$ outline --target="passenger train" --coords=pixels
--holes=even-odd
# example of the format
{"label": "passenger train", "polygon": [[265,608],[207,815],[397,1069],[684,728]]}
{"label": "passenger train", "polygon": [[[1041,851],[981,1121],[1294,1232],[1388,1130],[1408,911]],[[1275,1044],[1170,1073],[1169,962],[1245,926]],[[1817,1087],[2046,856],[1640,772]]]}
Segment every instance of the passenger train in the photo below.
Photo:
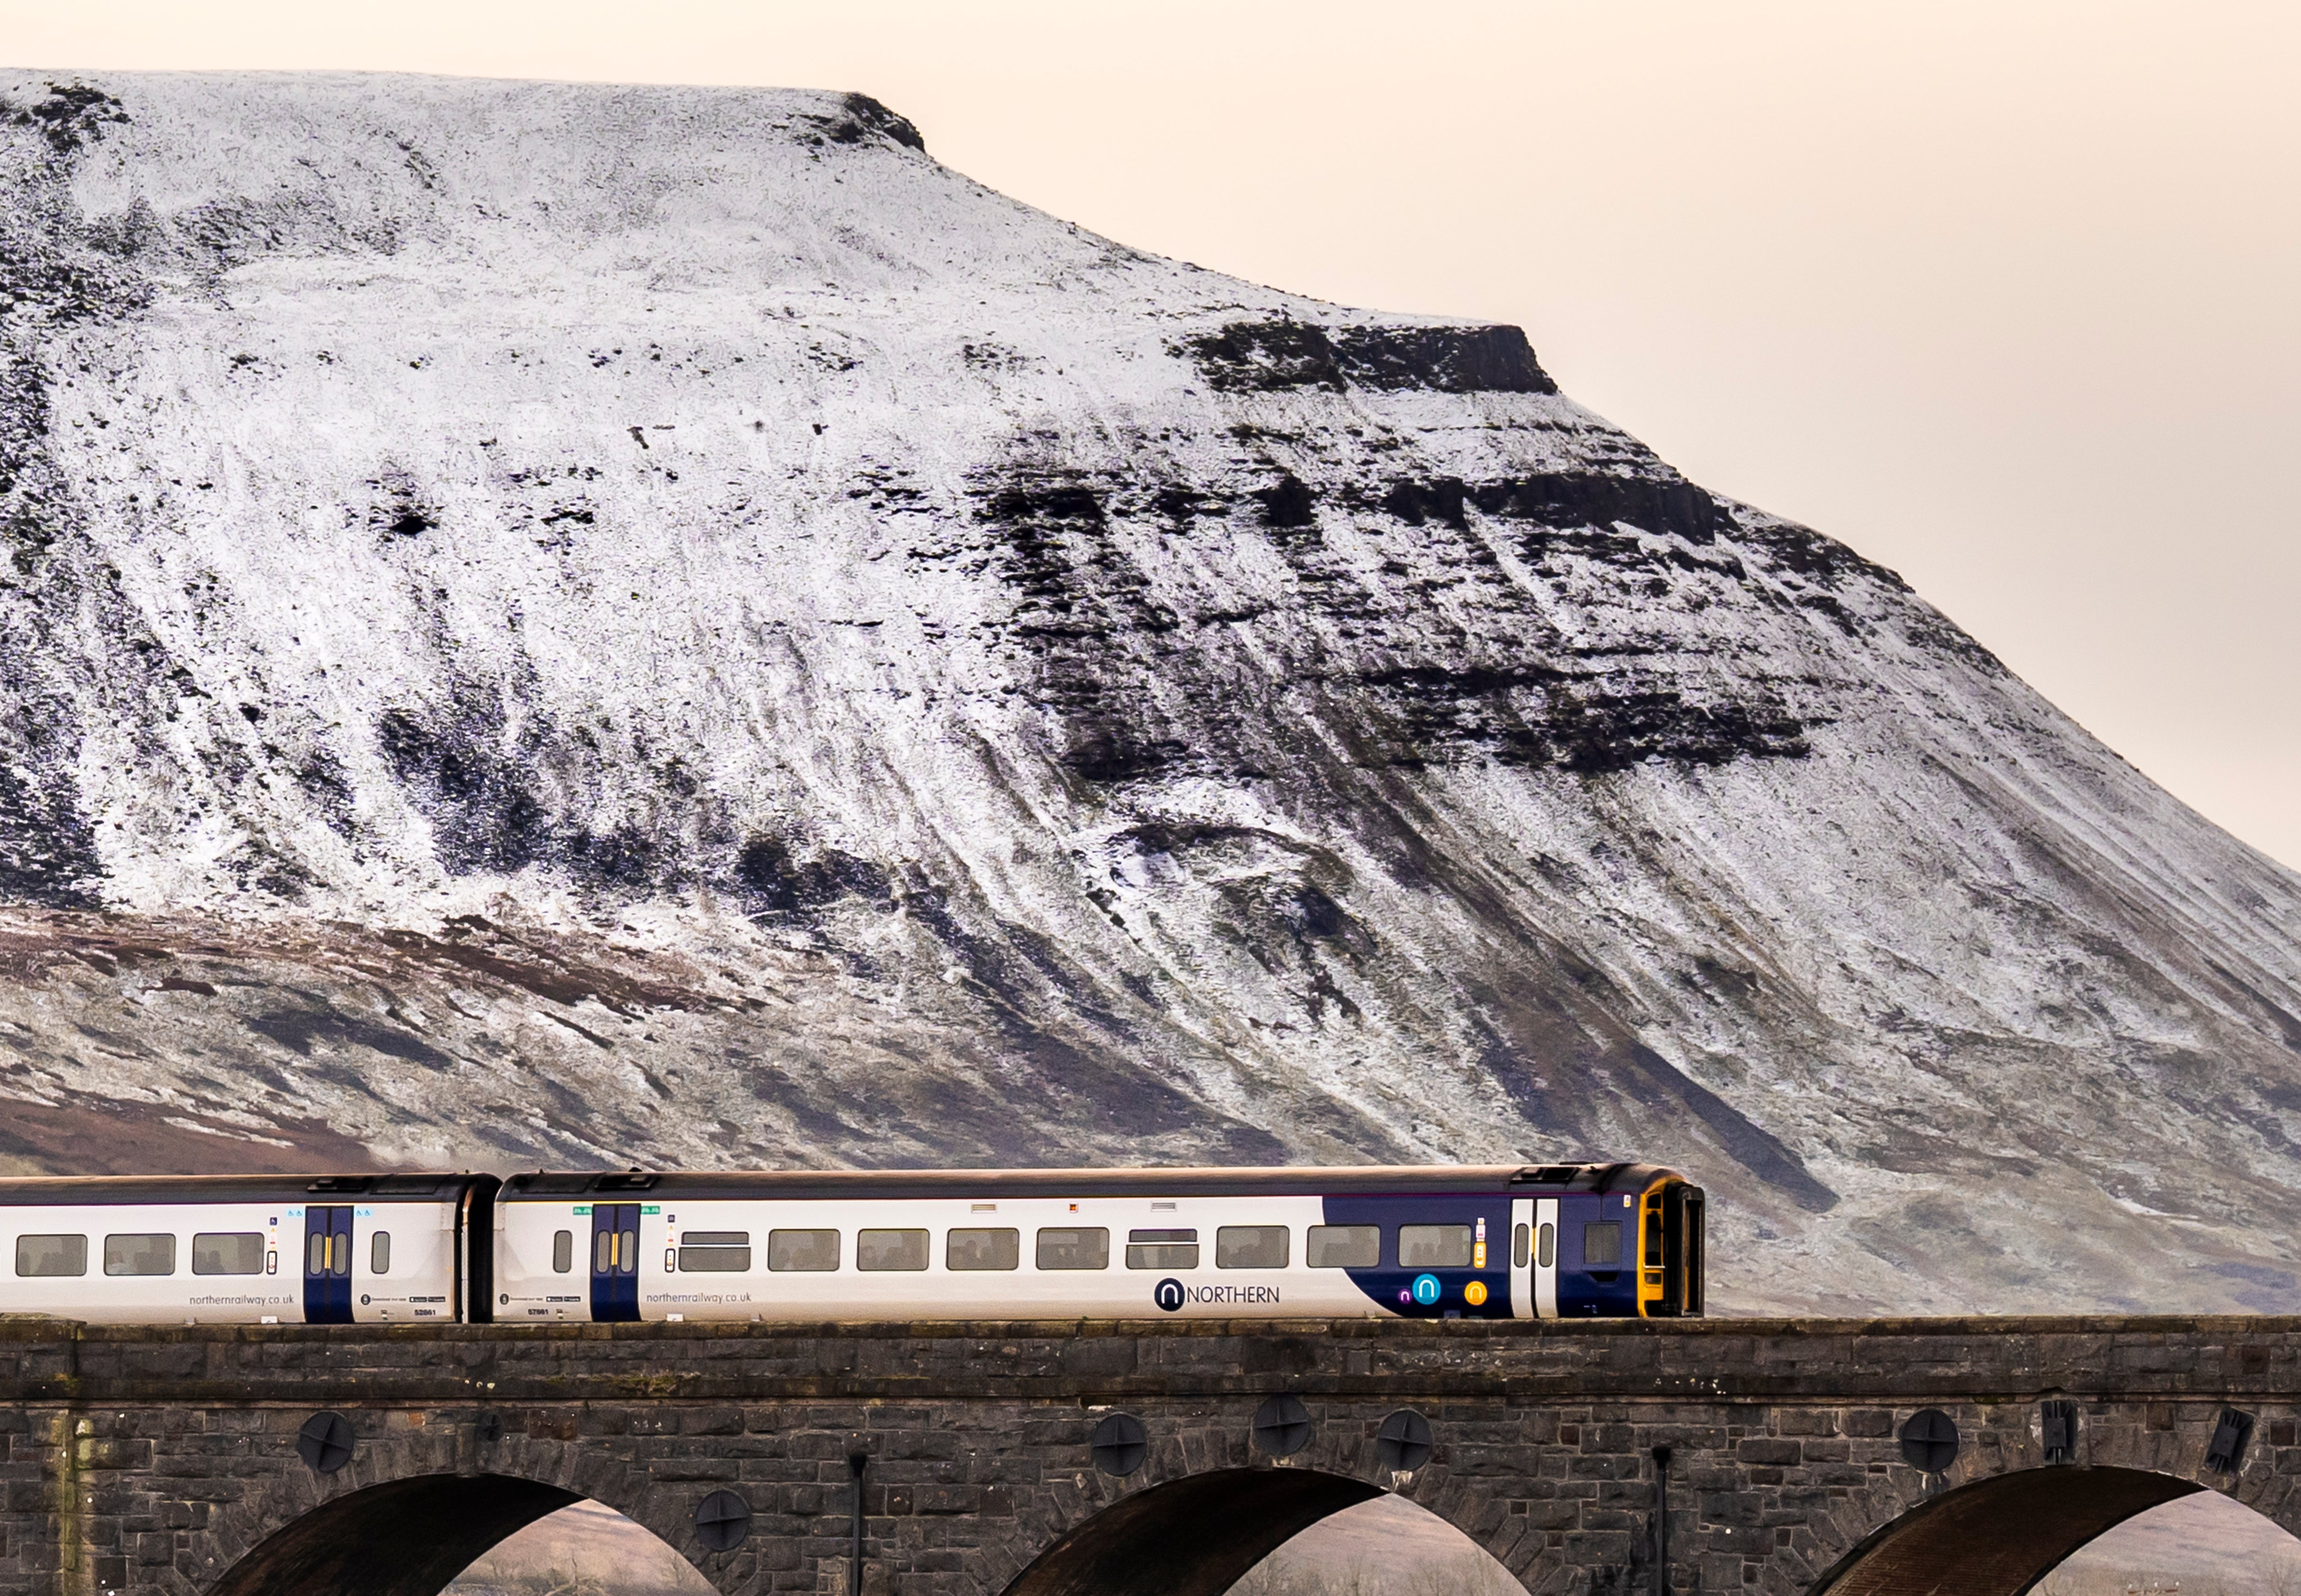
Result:
{"label": "passenger train", "polygon": [[1202,1316],[1559,1319],[1695,1316],[1703,1313],[1704,1194],[1677,1172],[1645,1164],[1508,1166],[860,1172],[463,1174],[0,1179],[0,1224],[13,1258],[0,1310],[107,1324],[303,1324],[787,1321]]}

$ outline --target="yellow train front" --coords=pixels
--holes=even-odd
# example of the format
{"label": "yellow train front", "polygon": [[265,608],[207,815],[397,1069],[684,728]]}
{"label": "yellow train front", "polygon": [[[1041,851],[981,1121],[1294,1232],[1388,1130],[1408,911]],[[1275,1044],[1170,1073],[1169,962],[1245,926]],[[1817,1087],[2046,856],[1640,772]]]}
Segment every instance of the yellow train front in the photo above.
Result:
{"label": "yellow train front", "polygon": [[1700,1316],[1703,1310],[1705,1194],[1674,1170],[1643,1165],[1550,1166],[1531,1171],[1535,1195],[1518,1200],[1521,1226],[1514,1227],[1513,1249],[1530,1252],[1535,1317],[1634,1316],[1665,1317]]}

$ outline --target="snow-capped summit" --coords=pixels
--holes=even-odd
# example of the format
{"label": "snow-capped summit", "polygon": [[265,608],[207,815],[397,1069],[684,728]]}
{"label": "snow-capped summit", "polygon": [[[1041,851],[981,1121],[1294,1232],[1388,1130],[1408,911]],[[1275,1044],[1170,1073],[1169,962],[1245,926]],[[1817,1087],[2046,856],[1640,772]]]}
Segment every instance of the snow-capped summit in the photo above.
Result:
{"label": "snow-capped summit", "polygon": [[2054,711],[1895,577],[1821,535],[1708,494],[1555,389],[1519,330],[1347,310],[1141,254],[1008,200],[936,163],[908,121],[860,96],[360,77],[56,75],[0,75],[0,1150],[28,1168],[281,1166],[336,1163],[1249,1162],[1637,1156],[1686,1167],[1713,1191],[1719,1303],[1879,1309],[2301,1307],[2288,1203],[2301,1178],[2301,881],[2185,809]]}

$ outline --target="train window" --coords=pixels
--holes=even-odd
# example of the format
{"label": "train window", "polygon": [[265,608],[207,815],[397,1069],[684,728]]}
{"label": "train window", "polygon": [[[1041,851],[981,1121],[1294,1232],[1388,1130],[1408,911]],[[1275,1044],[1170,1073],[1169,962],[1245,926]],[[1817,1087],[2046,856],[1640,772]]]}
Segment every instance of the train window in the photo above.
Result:
{"label": "train window", "polygon": [[106,1276],[163,1276],[175,1273],[176,1237],[172,1233],[123,1233],[105,1236],[104,1270]]}
{"label": "train window", "polygon": [[1398,1266],[1402,1268],[1421,1269],[1468,1267],[1472,1263],[1473,1231],[1468,1224],[1400,1225],[1398,1232]]}
{"label": "train window", "polygon": [[[675,1255],[678,1272],[748,1272],[753,1265],[749,1232],[711,1232],[690,1231],[682,1235]],[[821,1232],[776,1232],[774,1236],[829,1237],[829,1260],[828,1264],[774,1263],[772,1267],[785,1269],[836,1269],[838,1250],[837,1231]],[[771,1239],[771,1259],[775,1243]]]}
{"label": "train window", "polygon": [[1200,1264],[1196,1229],[1139,1229],[1129,1231],[1126,1261],[1128,1269],[1148,1270],[1195,1269]]}
{"label": "train window", "polygon": [[85,1235],[20,1235],[17,1242],[15,1272],[19,1277],[60,1277],[86,1275],[88,1244]]}
{"label": "train window", "polygon": [[925,1271],[929,1266],[930,1233],[923,1229],[866,1229],[858,1232],[857,1268],[861,1271],[878,1272]]}
{"label": "train window", "polygon": [[595,1274],[635,1274],[638,1252],[635,1220],[624,1220],[618,1228],[595,1231],[593,1270]]}
{"label": "train window", "polygon": [[1526,1268],[1529,1261],[1529,1242],[1530,1226],[1522,1224],[1515,1226],[1513,1237],[1513,1249],[1512,1260],[1514,1268]]}
{"label": "train window", "polygon": [[1583,1227],[1583,1261],[1586,1268],[1618,1268],[1621,1260],[1621,1224],[1616,1221],[1586,1223]]}
{"label": "train window", "polygon": [[1217,1231],[1217,1264],[1219,1268],[1245,1269],[1285,1268],[1290,1259],[1290,1231],[1283,1225],[1221,1226]]}
{"label": "train window", "polygon": [[1010,1228],[953,1228],[947,1233],[946,1268],[954,1271],[1003,1271],[1017,1269],[1019,1262],[1019,1230]]}
{"label": "train window", "polygon": [[1552,1267],[1555,1261],[1555,1226],[1551,1224],[1543,1224],[1539,1228],[1537,1249],[1537,1263],[1540,1267],[1546,1269]]}
{"label": "train window", "polygon": [[779,1272],[830,1272],[839,1269],[840,1251],[840,1233],[834,1229],[771,1230],[768,1249],[768,1268]]}
{"label": "train window", "polygon": [[1310,1267],[1336,1268],[1372,1268],[1379,1266],[1380,1228],[1373,1225],[1312,1225],[1307,1232],[1306,1263]]}
{"label": "train window", "polygon": [[1109,1233],[1107,1228],[1041,1228],[1036,1234],[1036,1267],[1044,1270],[1099,1270],[1108,1268],[1109,1258]]}
{"label": "train window", "polygon": [[573,1272],[573,1236],[570,1230],[559,1230],[554,1233],[552,1258],[552,1267],[555,1273],[565,1274]]}
{"label": "train window", "polygon": [[389,1272],[391,1255],[391,1237],[389,1232],[378,1231],[372,1233],[370,1274],[378,1276],[386,1275]]}
{"label": "train window", "polygon": [[194,1234],[191,1251],[191,1270],[195,1275],[259,1274],[264,1271],[265,1237],[260,1233],[205,1233]]}

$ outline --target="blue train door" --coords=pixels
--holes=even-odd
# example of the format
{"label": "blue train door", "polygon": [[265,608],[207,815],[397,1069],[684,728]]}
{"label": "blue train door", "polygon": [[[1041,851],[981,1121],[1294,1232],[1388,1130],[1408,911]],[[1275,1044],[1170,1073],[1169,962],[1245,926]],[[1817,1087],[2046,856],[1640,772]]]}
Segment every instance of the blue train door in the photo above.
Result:
{"label": "blue train door", "polygon": [[632,1322],[639,1320],[638,1282],[640,1205],[633,1204],[593,1204],[593,1228],[591,1284],[591,1318],[596,1322]]}
{"label": "blue train door", "polygon": [[304,1295],[305,1319],[307,1324],[349,1324],[353,1322],[351,1294],[353,1209],[350,1206],[311,1206],[306,1208]]}

